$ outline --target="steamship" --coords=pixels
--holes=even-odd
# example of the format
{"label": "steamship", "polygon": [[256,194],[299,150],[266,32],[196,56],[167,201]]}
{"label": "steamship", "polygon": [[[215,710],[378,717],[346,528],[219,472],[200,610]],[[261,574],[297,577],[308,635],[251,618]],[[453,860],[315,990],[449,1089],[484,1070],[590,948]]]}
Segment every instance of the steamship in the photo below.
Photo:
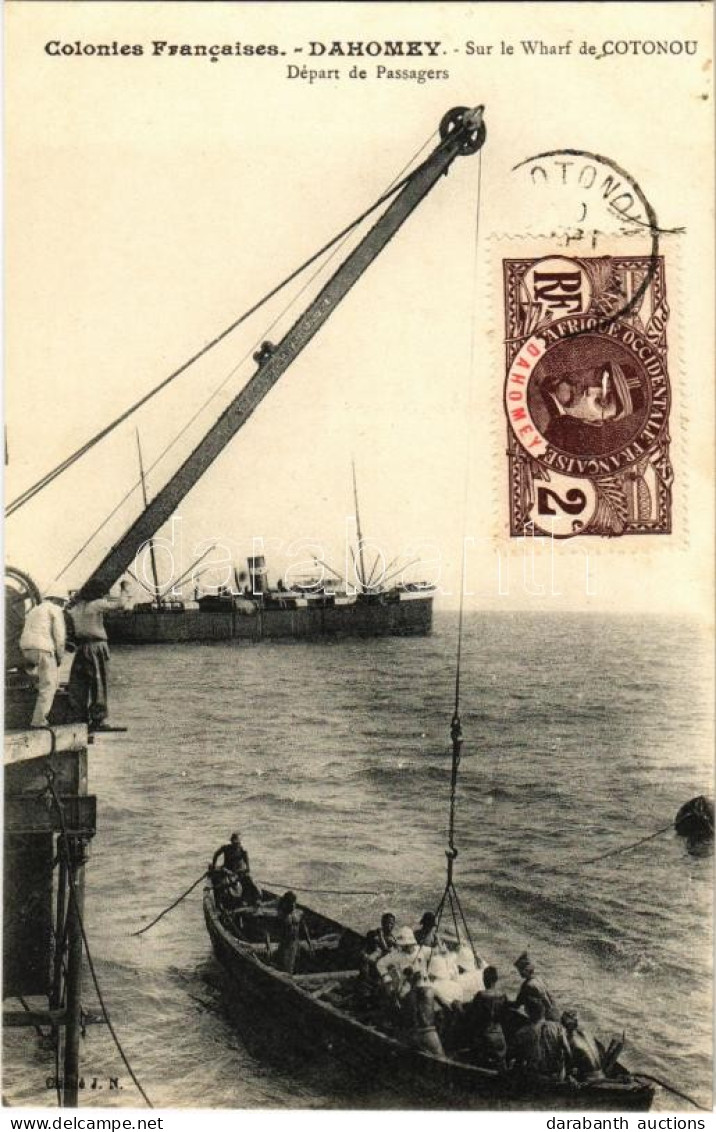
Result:
{"label": "steamship", "polygon": [[235,589],[199,596],[195,601],[164,599],[137,603],[129,610],[114,610],[104,616],[110,643],[145,644],[224,641],[229,640],[256,642],[264,640],[318,640],[328,638],[399,636],[425,636],[431,632],[434,587],[423,583],[402,583],[387,587],[360,583],[355,593],[333,588],[328,584],[314,580],[289,588],[269,588],[265,558],[258,556],[247,560],[249,584],[242,588],[237,575]]}

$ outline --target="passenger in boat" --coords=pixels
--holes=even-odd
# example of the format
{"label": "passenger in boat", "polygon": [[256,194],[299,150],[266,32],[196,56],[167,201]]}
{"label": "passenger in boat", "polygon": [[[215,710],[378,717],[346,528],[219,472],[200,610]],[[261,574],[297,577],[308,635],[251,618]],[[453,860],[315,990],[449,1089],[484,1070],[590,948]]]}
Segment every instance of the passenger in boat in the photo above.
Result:
{"label": "passenger in boat", "polygon": [[369,931],[366,936],[366,952],[371,956],[375,955],[375,961],[385,955],[397,946],[395,936],[396,917],[391,913],[384,913],[381,918],[380,927]]}
{"label": "passenger in boat", "polygon": [[415,937],[418,944],[431,949],[440,948],[442,942],[438,934],[437,921],[435,914],[427,910],[421,918],[420,925],[415,931]]}
{"label": "passenger in boat", "polygon": [[250,871],[249,857],[247,852],[241,843],[239,832],[233,832],[230,837],[230,841],[217,849],[212,858],[212,869],[218,868],[219,858],[223,856],[222,867],[236,874],[246,873]]}
{"label": "passenger in boat", "polygon": [[457,968],[452,966],[447,955],[438,954],[435,950],[428,953],[426,972],[430,986],[433,990],[438,1017],[438,1027],[442,1040],[452,1047],[455,1043],[455,1038],[460,1029],[461,1017],[461,988],[456,976]]}
{"label": "passenger in boat", "polygon": [[104,620],[104,613],[115,609],[127,609],[130,603],[129,583],[124,579],[120,584],[120,594],[115,597],[104,591],[104,587],[95,583],[90,583],[81,590],[70,610],[70,614],[74,630],[76,649],[70,673],[68,692],[71,705],[79,718],[88,722],[90,731],[102,730],[108,714],[108,669],[110,656]]}
{"label": "passenger in boat", "polygon": [[[228,885],[238,884],[241,892],[241,902],[247,905],[256,905],[260,903],[261,895],[250,874],[249,855],[241,843],[239,832],[233,832],[230,838],[230,842],[219,847],[213,855],[211,869],[215,870],[219,867],[227,874],[226,878]],[[218,860],[223,856],[222,865],[218,866]]]}
{"label": "passenger in boat", "polygon": [[278,967],[290,975],[294,973],[300,946],[300,937],[302,929],[307,934],[302,914],[297,908],[297,898],[294,892],[289,890],[279,898],[276,909],[277,919],[277,930],[279,946],[276,958]]}
{"label": "passenger in boat", "polygon": [[410,1044],[416,1048],[430,1053],[440,1058],[445,1058],[443,1046],[436,1027],[434,992],[422,969],[411,969],[408,976],[410,989],[401,1001],[401,1018],[405,1027]]}
{"label": "passenger in boat", "polygon": [[468,944],[463,944],[459,949],[456,956],[457,978],[461,991],[461,1002],[470,1004],[476,994],[484,988],[484,973],[486,969],[484,962],[473,953],[472,947]]}
{"label": "passenger in boat", "polygon": [[541,978],[536,975],[534,966],[527,952],[523,952],[513,964],[524,979],[513,1005],[517,1008],[523,1007],[527,1008],[530,1001],[537,1000],[543,1004],[545,1015],[548,1021],[559,1022],[560,1013],[552,995]]}
{"label": "passenger in boat", "polygon": [[530,1023],[518,1030],[513,1039],[511,1053],[514,1064],[528,1073],[536,1074],[542,1077],[560,1081],[565,1079],[567,1066],[571,1058],[571,1051],[564,1028],[559,1022],[546,1018],[544,1002],[539,998],[533,997],[527,1000],[527,1011]]}
{"label": "passenger in boat", "polygon": [[604,1079],[599,1050],[593,1038],[579,1026],[579,1020],[575,1011],[567,1010],[561,1015],[561,1022],[565,1030],[571,1053],[570,1060],[570,1075],[581,1081],[595,1081]]}
{"label": "passenger in boat", "polygon": [[505,1070],[507,1049],[503,1021],[508,1005],[507,996],[497,990],[498,972],[494,966],[488,965],[483,970],[484,989],[479,990],[465,1012],[465,1023],[463,1032],[467,1041],[474,1049],[481,1063],[489,1067]]}
{"label": "passenger in boat", "polygon": [[40,728],[48,726],[48,715],[52,708],[59,681],[59,667],[65,654],[66,636],[63,608],[67,601],[67,595],[56,589],[50,589],[39,604],[32,607],[27,613],[19,643],[27,672],[36,684],[37,694],[30,727]]}
{"label": "passenger in boat", "polygon": [[368,981],[379,982],[380,978],[377,969],[377,962],[397,946],[394,933],[396,922],[395,916],[391,913],[384,913],[379,928],[372,929],[366,934],[363,952],[361,958],[361,972]]}
{"label": "passenger in boat", "polygon": [[419,948],[414,933],[411,928],[404,926],[394,936],[395,946],[380,958],[374,965],[385,990],[399,996],[405,980],[404,973],[406,969],[413,970],[423,966]]}
{"label": "passenger in boat", "polygon": [[452,973],[446,957],[434,953],[427,964],[427,975],[437,1001],[441,1007],[450,1008],[461,1001],[461,990],[458,980],[452,977]]}

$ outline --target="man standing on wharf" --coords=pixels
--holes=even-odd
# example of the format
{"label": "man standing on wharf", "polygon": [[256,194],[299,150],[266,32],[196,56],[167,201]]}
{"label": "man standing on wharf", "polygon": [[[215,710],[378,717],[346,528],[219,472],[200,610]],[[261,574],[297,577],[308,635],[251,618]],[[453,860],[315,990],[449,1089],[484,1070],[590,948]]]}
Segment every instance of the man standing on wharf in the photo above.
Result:
{"label": "man standing on wharf", "polygon": [[66,635],[63,608],[67,600],[67,595],[52,588],[45,595],[41,603],[30,609],[26,617],[19,644],[29,673],[34,676],[37,684],[37,696],[30,727],[39,728],[48,726],[48,715],[52,708],[58,685],[59,669],[65,650]]}
{"label": "man standing on wharf", "polygon": [[128,607],[129,601],[129,584],[126,580],[120,583],[120,593],[117,597],[103,593],[101,588],[91,585],[82,590],[69,612],[75,629],[76,650],[71,669],[68,690],[71,705],[81,719],[87,721],[90,731],[101,730],[108,715],[108,676],[109,650],[103,616],[109,610]]}

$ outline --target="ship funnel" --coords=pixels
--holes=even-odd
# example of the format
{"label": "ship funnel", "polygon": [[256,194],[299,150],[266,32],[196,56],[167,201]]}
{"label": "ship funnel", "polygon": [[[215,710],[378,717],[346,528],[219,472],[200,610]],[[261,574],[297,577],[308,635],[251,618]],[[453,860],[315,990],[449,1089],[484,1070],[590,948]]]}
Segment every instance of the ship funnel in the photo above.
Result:
{"label": "ship funnel", "polygon": [[266,564],[263,556],[248,557],[247,562],[250,579],[251,591],[253,595],[266,594],[268,591],[268,584]]}

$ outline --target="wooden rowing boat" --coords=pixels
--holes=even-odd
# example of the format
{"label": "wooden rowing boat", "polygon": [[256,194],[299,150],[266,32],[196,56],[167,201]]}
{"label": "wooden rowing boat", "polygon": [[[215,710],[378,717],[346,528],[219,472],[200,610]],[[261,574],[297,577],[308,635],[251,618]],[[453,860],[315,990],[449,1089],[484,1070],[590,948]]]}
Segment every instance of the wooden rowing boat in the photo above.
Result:
{"label": "wooden rowing boat", "polygon": [[[359,958],[365,939],[359,933],[300,904],[310,942],[302,943],[297,974],[289,975],[276,966],[277,941],[274,910],[228,912],[219,907],[211,885],[204,893],[204,913],[215,956],[224,970],[226,990],[232,1005],[247,1022],[270,1026],[282,1039],[309,1049],[313,1056],[327,1056],[349,1064],[353,1072],[396,1094],[396,1107],[472,1109],[611,1110],[649,1110],[655,1089],[618,1064],[604,1081],[580,1084],[573,1081],[534,1081],[517,1072],[502,1073],[473,1064],[454,1053],[445,1059],[412,1047],[404,1034],[371,1011],[359,994]],[[275,901],[275,894],[263,891],[265,901]]]}

